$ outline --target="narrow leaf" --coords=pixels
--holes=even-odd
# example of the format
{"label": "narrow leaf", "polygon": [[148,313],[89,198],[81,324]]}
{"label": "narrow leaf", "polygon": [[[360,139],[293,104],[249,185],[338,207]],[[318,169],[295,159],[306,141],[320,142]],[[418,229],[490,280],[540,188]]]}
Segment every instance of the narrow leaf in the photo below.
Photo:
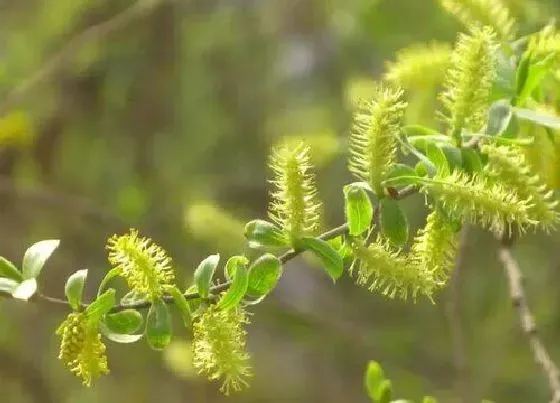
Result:
{"label": "narrow leaf", "polygon": [[380,213],[381,211],[381,230],[383,235],[395,246],[402,246],[407,243],[409,235],[408,220],[401,207],[397,201],[390,199],[382,199]]}
{"label": "narrow leaf", "polygon": [[18,282],[23,280],[23,277],[20,271],[16,268],[14,264],[5,258],[0,256],[0,277],[12,279],[18,281]]}
{"label": "narrow leaf", "polygon": [[251,266],[249,272],[248,289],[247,293],[252,296],[258,296],[256,297],[264,296],[271,292],[276,286],[282,274],[282,265],[279,259],[275,256],[271,254],[265,254],[256,260]]}
{"label": "narrow leaf", "polygon": [[371,201],[367,193],[361,188],[350,185],[344,187],[345,209],[346,220],[348,224],[350,234],[356,236],[361,234],[369,228],[373,217],[373,209]]}
{"label": "narrow leaf", "polygon": [[493,103],[490,108],[488,116],[487,128],[486,129],[486,134],[492,136],[500,136],[507,128],[511,120],[513,114],[511,106],[507,100],[500,100]]}
{"label": "narrow leaf", "polygon": [[28,300],[32,296],[34,295],[37,289],[37,283],[36,279],[33,278],[25,280],[21,283],[13,290],[12,294],[13,298],[24,300]]}
{"label": "narrow leaf", "polygon": [[231,285],[225,293],[220,299],[217,306],[223,309],[229,309],[237,306],[245,295],[247,291],[248,287],[248,274],[246,266],[242,264],[238,264],[232,273],[233,277]]}
{"label": "narrow leaf", "polygon": [[116,291],[113,289],[109,289],[104,293],[96,298],[97,299],[93,302],[86,308],[86,312],[89,318],[94,322],[99,322],[103,316],[109,312],[116,304]]}
{"label": "narrow leaf", "polygon": [[109,270],[100,283],[97,295],[101,295],[105,291],[110,280],[121,275],[122,273],[122,269],[120,268],[113,268]]}
{"label": "narrow leaf", "polygon": [[343,259],[331,245],[327,242],[318,238],[305,237],[300,240],[301,249],[309,250],[313,252],[321,261],[323,265],[323,268],[334,282],[343,274]]}
{"label": "narrow leaf", "polygon": [[245,229],[245,236],[248,241],[251,248],[258,248],[269,247],[276,248],[289,246],[289,242],[288,238],[284,232],[274,224],[264,220],[253,220],[246,224]]}
{"label": "narrow leaf", "polygon": [[74,310],[78,310],[82,302],[82,298],[85,282],[87,276],[88,270],[78,270],[69,277],[66,282],[65,287],[65,294],[70,305]]}
{"label": "narrow leaf", "polygon": [[29,279],[38,277],[44,265],[54,251],[59,246],[60,240],[45,240],[36,243],[29,248],[27,250],[24,255],[22,266],[23,276],[24,279]]}
{"label": "narrow leaf", "polygon": [[539,112],[527,109],[518,108],[514,108],[513,110],[515,114],[519,119],[532,122],[538,125],[550,128],[556,130],[560,130],[560,117]]}
{"label": "narrow leaf", "polygon": [[171,316],[168,307],[162,299],[155,299],[153,302],[148,312],[146,322],[146,332],[145,332],[147,341],[150,347],[155,350],[163,350],[168,345],[171,340],[172,329]]}
{"label": "narrow leaf", "polygon": [[214,255],[211,255],[204,259],[199,265],[195,271],[194,276],[194,283],[196,286],[199,294],[203,299],[208,297],[210,288],[212,283],[212,279],[214,275],[216,268],[219,263],[220,257],[219,253]]}
{"label": "narrow leaf", "polygon": [[143,317],[137,310],[133,309],[127,309],[111,314],[107,314],[104,319],[104,323],[111,332],[117,334],[131,334],[135,332],[140,329],[143,323]]}
{"label": "narrow leaf", "polygon": [[439,147],[432,143],[426,144],[426,155],[431,162],[436,166],[437,171],[445,174],[449,174],[450,170],[446,157],[443,151]]}
{"label": "narrow leaf", "polygon": [[167,285],[169,286],[164,286],[164,291],[170,295],[173,299],[177,308],[180,310],[184,324],[188,328],[191,324],[191,312],[190,307],[185,297],[181,292],[176,286],[171,286]]}

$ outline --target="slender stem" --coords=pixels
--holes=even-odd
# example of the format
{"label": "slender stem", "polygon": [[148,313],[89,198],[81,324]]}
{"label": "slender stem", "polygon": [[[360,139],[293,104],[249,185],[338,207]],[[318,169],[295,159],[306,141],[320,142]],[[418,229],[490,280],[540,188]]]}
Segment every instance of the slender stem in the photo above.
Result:
{"label": "slender stem", "polygon": [[517,261],[511,252],[512,241],[504,235],[501,240],[501,245],[499,251],[499,259],[505,271],[509,284],[509,289],[511,301],[518,314],[521,328],[525,335],[530,346],[535,363],[540,366],[543,373],[547,379],[551,395],[550,403],[560,403],[560,370],[550,356],[546,348],[538,334],[534,317],[529,307],[523,285],[523,276]]}

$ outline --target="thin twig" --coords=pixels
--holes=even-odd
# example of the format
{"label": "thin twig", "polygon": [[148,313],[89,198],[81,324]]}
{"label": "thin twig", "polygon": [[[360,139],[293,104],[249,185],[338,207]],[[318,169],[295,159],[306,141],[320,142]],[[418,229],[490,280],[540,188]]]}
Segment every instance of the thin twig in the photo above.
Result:
{"label": "thin twig", "polygon": [[542,371],[547,378],[551,396],[550,403],[560,403],[560,371],[550,356],[545,346],[538,335],[534,317],[530,310],[523,286],[523,275],[515,258],[512,253],[511,248],[512,242],[508,237],[504,236],[501,240],[501,245],[499,251],[499,259],[504,268],[509,284],[509,290],[512,303],[518,314],[520,322],[521,328],[528,340],[532,353],[534,361],[541,367]]}
{"label": "thin twig", "polygon": [[164,0],[139,0],[134,4],[105,22],[90,27],[69,41],[62,50],[50,57],[38,70],[3,97],[3,101],[0,104],[0,115],[12,108],[34,89],[38,85],[48,80],[61,68],[66,65],[68,59],[90,43],[103,39],[115,31],[146,15],[156,7],[164,2]]}
{"label": "thin twig", "polygon": [[464,336],[461,318],[460,299],[462,273],[466,267],[465,251],[466,252],[469,227],[465,224],[460,233],[459,246],[457,252],[454,268],[450,276],[449,283],[446,291],[445,310],[445,314],[451,335],[453,354],[453,360],[456,373],[455,384],[456,382],[457,395],[460,396],[463,402],[469,402],[470,398]]}

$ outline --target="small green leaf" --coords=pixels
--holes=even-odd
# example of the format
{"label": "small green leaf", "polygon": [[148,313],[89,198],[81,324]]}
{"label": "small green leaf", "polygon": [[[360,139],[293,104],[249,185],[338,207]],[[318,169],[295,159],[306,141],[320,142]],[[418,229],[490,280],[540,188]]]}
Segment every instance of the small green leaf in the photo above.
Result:
{"label": "small green leaf", "polygon": [[346,220],[348,224],[350,234],[356,236],[361,234],[369,228],[373,217],[373,208],[369,196],[362,188],[349,185],[344,187],[345,205],[345,210]]}
{"label": "small green leaf", "polygon": [[44,265],[54,251],[60,244],[60,240],[45,240],[36,243],[26,250],[22,263],[23,279],[29,279],[38,277]]}
{"label": "small green leaf", "polygon": [[367,393],[370,399],[374,402],[379,402],[382,394],[382,387],[385,377],[382,369],[380,365],[375,361],[369,361],[367,367],[364,378],[364,385]]}
{"label": "small green leaf", "polygon": [[274,224],[264,220],[253,220],[246,224],[245,229],[245,236],[247,239],[251,248],[273,247],[273,248],[290,246],[288,238],[284,232]]}
{"label": "small green leaf", "polygon": [[236,264],[234,269],[231,269],[231,274],[233,275],[233,279],[231,285],[225,293],[220,299],[217,305],[219,308],[228,309],[235,307],[239,304],[247,292],[248,286],[248,272],[246,266],[239,260],[235,260]]}
{"label": "small green leaf", "polygon": [[195,271],[194,276],[194,283],[196,286],[199,294],[203,299],[208,297],[210,288],[212,284],[212,279],[214,275],[216,269],[219,263],[220,257],[219,253],[214,255],[211,255],[204,259],[199,265]]}
{"label": "small green leaf", "polygon": [[392,384],[390,380],[384,380],[381,382],[380,389],[380,396],[378,400],[379,403],[390,403],[392,398]]}
{"label": "small green leaf", "polygon": [[507,100],[500,100],[493,103],[490,108],[488,116],[487,128],[486,129],[486,134],[492,136],[498,136],[502,135],[507,128],[510,123],[513,114],[511,106]]}
{"label": "small green leaf", "polygon": [[299,246],[303,249],[312,251],[321,261],[324,269],[334,282],[343,274],[343,259],[331,245],[327,242],[318,238],[304,237],[299,242]]}
{"label": "small green leaf", "polygon": [[123,306],[132,305],[146,301],[146,299],[144,295],[135,291],[131,291],[126,294],[120,299],[120,304],[125,305]]}
{"label": "small green leaf", "polygon": [[142,326],[143,322],[143,317],[137,310],[133,309],[127,309],[111,314],[107,314],[104,319],[104,323],[111,332],[117,334],[131,334],[137,331]]}
{"label": "small green leaf", "polygon": [[429,396],[425,396],[422,401],[422,403],[436,403],[439,401],[433,397]]}
{"label": "small green leaf", "polygon": [[[102,294],[105,291],[110,280],[121,275],[122,273],[122,269],[120,268],[111,268],[106,274],[100,283],[97,294],[98,296]],[[127,296],[123,297],[124,298]]]}
{"label": "small green leaf", "polygon": [[172,329],[171,316],[169,310],[169,308],[162,299],[155,299],[153,302],[148,312],[146,322],[146,332],[145,332],[147,341],[150,347],[155,350],[163,350],[168,345],[171,340]]}
{"label": "small green leaf", "polygon": [[526,84],[530,66],[531,62],[531,52],[526,52],[521,59],[517,67],[516,76],[516,95],[519,96],[522,92]]}
{"label": "small green leaf", "polygon": [[[417,172],[410,166],[403,164],[397,163],[392,165],[387,174],[387,178],[400,177],[407,177],[409,176],[414,177],[418,176]],[[413,183],[402,182],[398,184],[407,185]]]}
{"label": "small green leaf", "polygon": [[409,235],[408,220],[397,201],[390,199],[383,199],[380,201],[381,205],[381,230],[384,236],[395,246],[403,246],[408,240]]}
{"label": "small green leaf", "polygon": [[5,293],[12,294],[14,290],[18,287],[20,283],[12,279],[0,277],[0,293]]}
{"label": "small green leaf", "polygon": [[185,326],[188,327],[191,325],[191,312],[190,307],[185,297],[176,286],[165,285],[163,290],[170,295],[173,299],[178,309],[180,310],[183,320]]}
{"label": "small green leaf", "polygon": [[560,130],[560,117],[531,110],[527,109],[517,108],[513,108],[514,113],[518,118],[522,120],[529,121],[538,125],[550,128],[556,130]]}
{"label": "small green leaf", "polygon": [[121,334],[112,332],[102,321],[99,326],[101,333],[110,340],[117,343],[123,344],[127,344],[134,343],[138,341],[143,337],[143,333],[137,334]]}
{"label": "small green leaf", "polygon": [[0,257],[0,277],[12,279],[18,281],[18,282],[23,280],[23,277],[20,271],[16,267],[13,263],[3,257]]}
{"label": "small green leaf", "polygon": [[236,277],[236,272],[239,266],[243,266],[245,267],[249,264],[249,260],[244,256],[239,255],[237,256],[233,256],[229,258],[226,264],[225,269],[225,275],[228,281],[232,280]]}
{"label": "small green leaf", "polygon": [[87,276],[88,270],[78,270],[69,277],[66,282],[65,287],[65,294],[70,305],[74,310],[78,310],[81,304],[84,287]]}
{"label": "small green leaf", "polygon": [[523,105],[526,100],[530,97],[533,92],[552,69],[553,64],[555,63],[556,55],[554,54],[550,54],[545,58],[536,62],[531,64],[528,69],[527,79],[526,79],[523,87],[520,94],[516,98],[516,105]]}
{"label": "small green leaf", "polygon": [[99,322],[104,315],[111,311],[111,309],[115,306],[116,302],[116,293],[115,289],[109,289],[101,295],[86,308],[86,312],[89,318],[94,322]]}
{"label": "small green leaf", "polygon": [[426,155],[429,160],[434,164],[436,168],[438,173],[442,173],[446,175],[449,174],[450,169],[445,155],[443,151],[439,147],[432,143],[428,143],[426,146]]}
{"label": "small green leaf", "polygon": [[23,281],[13,290],[12,295],[13,298],[24,300],[27,300],[34,295],[37,289],[37,283],[36,279],[32,278]]}
{"label": "small green leaf", "polygon": [[483,166],[481,159],[479,155],[476,151],[471,148],[462,148],[461,151],[463,163],[463,169],[467,172],[471,174],[482,172]]}
{"label": "small green leaf", "polygon": [[441,145],[440,148],[444,154],[450,170],[453,171],[462,167],[462,157],[460,148],[449,145]]}
{"label": "small green leaf", "polygon": [[267,295],[269,293],[275,288],[282,274],[282,265],[279,259],[275,256],[271,254],[265,254],[257,259],[251,266],[249,270],[248,289],[247,293],[252,296],[258,297]]}

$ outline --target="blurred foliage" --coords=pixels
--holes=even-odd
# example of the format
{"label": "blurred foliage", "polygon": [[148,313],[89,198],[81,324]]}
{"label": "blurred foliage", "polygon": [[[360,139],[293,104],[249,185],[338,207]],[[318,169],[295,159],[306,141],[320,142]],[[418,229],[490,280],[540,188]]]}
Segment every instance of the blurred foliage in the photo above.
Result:
{"label": "blurred foliage", "polygon": [[[273,144],[305,138],[316,152],[321,196],[330,202],[326,224],[333,225],[342,221],[340,185],[348,180],[340,149],[345,149],[350,105],[357,95],[366,95],[398,49],[422,42],[452,43],[461,26],[433,1],[348,0],[340,3],[317,0],[196,0],[164,1],[139,18],[120,25],[109,36],[92,39],[63,59],[56,69],[6,108],[1,106],[37,72],[45,71],[51,57],[87,28],[111,19],[133,4],[132,0],[71,1],[7,0],[1,1],[0,49],[0,250],[9,258],[21,256],[24,246],[42,238],[60,238],[63,245],[44,288],[48,295],[62,295],[63,278],[84,266],[99,280],[108,261],[103,245],[107,236],[136,226],[166,247],[185,281],[190,281],[196,262],[217,250],[238,251],[242,242],[242,220],[262,215],[267,204],[266,155]],[[357,289],[346,279],[335,289],[323,273],[302,271],[303,261],[291,264],[275,293],[259,308],[250,332],[250,346],[256,362],[254,387],[247,393],[228,398],[230,402],[367,402],[361,383],[363,367],[370,356],[383,363],[395,386],[413,400],[429,394],[444,402],[456,401],[458,382],[467,382],[472,400],[484,397],[496,402],[546,401],[548,388],[534,364],[507,297],[507,287],[494,256],[496,247],[488,235],[473,231],[468,240],[460,298],[467,357],[466,367],[458,381],[453,361],[452,343],[445,312],[446,293],[438,297],[436,306],[423,302],[413,305],[383,299]],[[171,344],[163,358],[142,346],[107,349],[112,358],[112,374],[91,390],[84,390],[55,359],[56,341],[51,332],[64,314],[41,306],[24,307],[13,301],[0,301],[0,380],[4,401],[11,403],[44,402],[223,402],[215,387],[189,375],[184,344]],[[558,238],[535,234],[520,242],[516,251],[527,278],[527,293],[552,356],[560,359],[558,295]],[[538,138],[528,152],[552,186],[560,186],[560,133],[548,134],[529,127]],[[521,33],[528,34],[560,14],[560,4],[555,0],[504,0],[520,23]],[[408,121],[432,124],[436,90],[413,92]],[[405,201],[411,224],[418,226],[425,214],[421,203]],[[555,153],[543,155],[541,143],[555,140]]]}

